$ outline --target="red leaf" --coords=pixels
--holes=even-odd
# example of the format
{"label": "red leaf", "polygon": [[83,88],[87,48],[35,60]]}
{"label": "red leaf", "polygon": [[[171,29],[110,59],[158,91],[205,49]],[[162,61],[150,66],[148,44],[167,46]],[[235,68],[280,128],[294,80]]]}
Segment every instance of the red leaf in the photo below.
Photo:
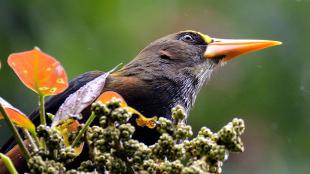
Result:
{"label": "red leaf", "polygon": [[[31,133],[35,134],[35,127],[31,120],[24,114],[20,111],[11,105],[6,101],[0,97],[0,102],[2,106],[3,106],[5,111],[10,118],[17,126],[25,128],[31,132]],[[3,116],[0,112],[0,120],[3,119]]]}
{"label": "red leaf", "polygon": [[8,63],[20,79],[24,84],[26,86],[34,91],[39,94],[47,96],[48,95],[55,95],[64,91],[68,86],[68,82],[66,73],[64,69],[58,61],[54,58],[44,53],[37,48],[32,49],[34,50],[17,53],[14,53],[10,55],[8,59]]}

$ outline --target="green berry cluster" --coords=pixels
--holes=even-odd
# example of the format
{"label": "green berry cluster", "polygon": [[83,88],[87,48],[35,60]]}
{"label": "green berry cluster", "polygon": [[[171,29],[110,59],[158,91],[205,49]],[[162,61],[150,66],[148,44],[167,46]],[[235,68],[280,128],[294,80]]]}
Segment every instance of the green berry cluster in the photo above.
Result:
{"label": "green berry cluster", "polygon": [[40,125],[37,127],[37,131],[38,137],[42,139],[46,143],[46,147],[47,145],[49,151],[46,152],[48,152],[53,149],[61,149],[59,148],[63,145],[63,141],[61,136],[56,129],[53,129],[48,126]]}
{"label": "green berry cluster", "polygon": [[39,155],[34,155],[29,159],[28,164],[30,171],[30,173],[39,174],[60,174],[65,172],[66,168],[65,168],[63,163],[59,162],[57,162],[54,160],[45,160]]}
{"label": "green berry cluster", "polygon": [[42,140],[41,143],[44,143],[45,148],[40,148],[38,152],[33,152],[34,155],[39,155],[44,159],[51,159],[55,160],[59,162],[63,162],[65,164],[72,162],[73,160],[76,156],[74,152],[74,149],[69,146],[70,147],[65,147],[63,138],[60,133],[59,130],[45,126],[41,125],[37,127],[37,129],[38,137]]}
{"label": "green berry cluster", "polygon": [[240,137],[244,132],[245,128],[244,121],[241,119],[234,118],[232,122],[231,122],[225,126],[218,132],[218,136],[217,143],[225,146],[229,151],[234,152],[242,152],[244,151],[244,147]]}
{"label": "green berry cluster", "polygon": [[[136,128],[127,122],[131,118],[131,114],[126,108],[121,106],[120,101],[114,99],[106,104],[99,102],[93,103],[91,109],[98,120],[99,124],[88,127],[81,141],[87,145],[89,153],[89,159],[80,162],[80,167],[66,170],[66,165],[75,160],[76,155],[73,148],[64,146],[63,138],[56,129],[41,125],[37,128],[39,137],[46,143],[46,149],[41,149],[30,158],[29,163],[31,173],[47,173],[54,172],[70,174],[87,173],[97,174],[98,173],[136,173],[140,174],[159,173],[173,174],[176,173],[184,174],[221,173],[223,162],[228,159],[229,152],[242,152],[244,147],[240,137],[243,133],[245,128],[243,120],[239,119],[234,119],[220,130],[216,133],[205,127],[201,128],[196,137],[193,137],[192,128],[184,121],[187,117],[182,106],[177,106],[172,109],[172,113],[171,120],[162,117],[157,120],[156,129],[161,135],[155,144],[148,146],[132,138]],[[71,137],[76,138],[76,133],[72,133]]]}
{"label": "green berry cluster", "polygon": [[186,113],[182,107],[178,105],[172,109],[172,120],[166,119],[168,118],[162,118],[164,117],[159,118],[158,123],[156,127],[158,132],[159,132],[162,134],[167,133],[172,136],[172,138],[176,141],[181,142],[184,140],[193,136],[193,134],[191,126],[185,124]]}

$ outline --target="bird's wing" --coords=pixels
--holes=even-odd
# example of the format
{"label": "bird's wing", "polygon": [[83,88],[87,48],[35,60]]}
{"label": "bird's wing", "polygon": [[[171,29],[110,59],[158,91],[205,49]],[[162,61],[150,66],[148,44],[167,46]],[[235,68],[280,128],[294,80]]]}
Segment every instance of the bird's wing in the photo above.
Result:
{"label": "bird's wing", "polygon": [[[98,71],[91,71],[80,75],[72,80],[70,81],[69,86],[64,92],[58,95],[50,97],[50,98],[46,100],[45,105],[45,107],[46,113],[50,113],[55,114],[61,105],[63,104],[67,97],[79,89],[83,86],[90,81],[91,81],[101,75],[105,73],[104,72]],[[2,152],[6,152],[13,147],[16,143],[15,144],[15,140],[12,136],[1,148],[0,151]],[[35,111],[30,114],[30,118],[36,126],[40,124],[39,113],[38,109],[35,110]]]}

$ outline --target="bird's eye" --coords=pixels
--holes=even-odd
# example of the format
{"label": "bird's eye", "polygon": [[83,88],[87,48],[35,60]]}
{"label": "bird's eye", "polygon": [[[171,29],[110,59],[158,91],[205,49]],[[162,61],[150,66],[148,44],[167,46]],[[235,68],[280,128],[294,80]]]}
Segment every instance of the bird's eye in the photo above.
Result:
{"label": "bird's eye", "polygon": [[192,36],[187,34],[188,35],[184,35],[182,38],[183,41],[193,41],[194,40]]}

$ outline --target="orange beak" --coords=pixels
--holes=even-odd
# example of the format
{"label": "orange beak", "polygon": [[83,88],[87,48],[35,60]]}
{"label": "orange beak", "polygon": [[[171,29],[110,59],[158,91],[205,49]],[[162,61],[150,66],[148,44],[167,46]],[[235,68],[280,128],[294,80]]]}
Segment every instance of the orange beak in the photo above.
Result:
{"label": "orange beak", "polygon": [[209,44],[204,54],[204,57],[208,59],[218,58],[222,58],[222,61],[225,62],[234,58],[240,55],[263,49],[274,46],[283,44],[281,42],[269,40],[258,40],[228,39],[213,39],[213,42]]}

